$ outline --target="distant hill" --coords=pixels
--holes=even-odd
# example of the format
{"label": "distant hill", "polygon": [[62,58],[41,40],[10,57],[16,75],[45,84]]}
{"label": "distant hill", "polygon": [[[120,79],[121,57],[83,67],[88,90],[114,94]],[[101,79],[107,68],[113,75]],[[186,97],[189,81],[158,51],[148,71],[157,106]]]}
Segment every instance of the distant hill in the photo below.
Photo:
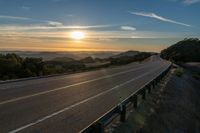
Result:
{"label": "distant hill", "polygon": [[195,38],[191,38],[189,39],[185,39],[169,47],[168,48],[161,51],[161,57],[165,59],[169,60],[173,62],[200,62],[200,40]]}
{"label": "distant hill", "polygon": [[137,61],[141,61],[151,56],[152,54],[153,56],[153,53],[147,52],[131,51],[127,51],[122,53],[121,53],[117,55],[110,57],[109,60],[110,61],[112,65],[121,65],[126,64]]}
{"label": "distant hill", "polygon": [[57,57],[67,57],[72,58],[76,60],[79,60],[86,57],[90,57],[89,56],[93,58],[107,58],[113,56],[117,54],[119,54],[119,52],[111,51],[74,51],[58,52],[44,52],[28,51],[0,51],[0,54],[14,53],[24,58],[28,57],[31,58],[43,58],[44,61],[48,61],[53,59]]}
{"label": "distant hill", "polygon": [[[136,61],[141,61],[147,58],[153,54],[151,53],[143,52],[129,51],[128,51],[123,53],[119,54],[113,58],[112,59],[113,55],[111,57],[103,58],[96,58],[92,56],[88,56],[86,57],[82,56],[83,59],[80,60],[69,57],[64,54],[59,53],[59,56],[60,57],[51,57],[52,59],[47,60],[43,60],[43,58],[27,57],[21,57],[18,55],[14,53],[8,53],[4,52],[1,54],[0,52],[0,80],[4,80],[22,78],[41,76],[48,75],[63,73],[79,72],[92,69],[109,67],[111,65],[121,65],[130,63]],[[34,54],[38,55],[37,54],[33,52],[29,54]],[[48,53],[49,56],[52,53]],[[97,53],[100,54],[102,53]]]}
{"label": "distant hill", "polygon": [[74,59],[67,57],[57,57],[51,60],[51,61],[64,62],[69,62],[76,61]]}
{"label": "distant hill", "polygon": [[127,57],[132,57],[138,54],[140,52],[138,51],[134,51],[130,50],[130,51],[123,52],[119,54],[113,56],[110,58],[114,58]]}
{"label": "distant hill", "polygon": [[96,61],[91,57],[86,57],[80,60],[82,63],[94,63]]}

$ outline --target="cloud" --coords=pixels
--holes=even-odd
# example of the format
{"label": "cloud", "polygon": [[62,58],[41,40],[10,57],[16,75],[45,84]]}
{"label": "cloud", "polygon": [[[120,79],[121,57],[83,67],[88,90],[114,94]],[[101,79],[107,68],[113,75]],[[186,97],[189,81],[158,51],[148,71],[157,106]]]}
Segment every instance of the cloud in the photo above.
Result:
{"label": "cloud", "polygon": [[54,2],[60,2],[62,0],[51,0]]}
{"label": "cloud", "polygon": [[[86,33],[86,40],[94,40],[98,39],[103,40],[109,41],[107,40],[112,40],[116,39],[116,40],[120,39],[124,39],[141,38],[174,38],[181,37],[186,35],[186,33],[174,32],[159,32],[141,31],[137,31],[133,32],[117,30],[111,31],[108,30],[104,31],[87,30]],[[67,31],[66,30],[64,31],[42,31],[38,32],[33,31],[25,32],[0,32],[0,41],[2,37],[3,38],[6,39],[15,38],[17,39],[22,38],[35,38],[42,39],[55,40],[70,39],[71,30]]]}
{"label": "cloud", "polygon": [[22,20],[29,20],[30,18],[23,17],[13,16],[0,15],[0,19],[9,19]]}
{"label": "cloud", "polygon": [[3,25],[1,26],[0,24],[0,31],[22,31],[37,30],[60,30],[75,29],[95,29],[100,28],[111,27],[111,25],[89,25],[83,26],[67,25],[63,25],[59,23],[50,22],[48,25]]}
{"label": "cloud", "polygon": [[[10,16],[0,15],[0,21],[1,19],[16,20],[20,20],[24,23],[15,24],[17,23],[9,24],[0,24],[0,30],[3,31],[12,31],[12,30],[16,31],[29,30],[45,30],[58,29],[62,30],[67,29],[91,29],[100,28],[111,27],[114,25],[65,25],[62,23],[57,21],[45,20],[35,19],[26,17]],[[27,25],[26,23],[27,21]]]}
{"label": "cloud", "polygon": [[0,26],[0,31],[21,31],[36,30],[60,30],[75,29],[95,29],[100,28],[111,27],[108,25],[92,25],[88,26],[90,25],[84,26],[77,26],[71,25],[73,26],[69,25],[63,25],[57,26],[59,25],[54,25],[50,24],[52,25],[43,25],[45,26],[35,25],[26,26],[16,25],[6,25]]}
{"label": "cloud", "polygon": [[180,22],[166,18],[165,18],[154,13],[139,12],[128,12],[131,14],[141,16],[153,18],[161,21],[172,23],[184,26],[189,27],[191,27],[191,25]]}
{"label": "cloud", "polygon": [[70,17],[74,17],[76,15],[72,14],[69,14],[66,16]]}
{"label": "cloud", "polygon": [[122,30],[135,31],[137,29],[135,27],[127,26],[122,26],[120,27]]}
{"label": "cloud", "polygon": [[184,0],[182,3],[185,5],[190,5],[195,4],[200,2],[200,0]]}
{"label": "cloud", "polygon": [[24,6],[20,7],[24,10],[25,10],[29,11],[31,8],[27,6]]}
{"label": "cloud", "polygon": [[56,26],[61,26],[64,25],[60,22],[51,21],[47,21],[47,23],[49,26],[58,27]]}
{"label": "cloud", "polygon": [[19,20],[28,21],[34,23],[41,23],[54,26],[58,25],[62,25],[62,23],[60,22],[47,20],[43,20],[30,18],[26,17],[12,16],[0,15],[0,19],[4,19],[15,20]]}

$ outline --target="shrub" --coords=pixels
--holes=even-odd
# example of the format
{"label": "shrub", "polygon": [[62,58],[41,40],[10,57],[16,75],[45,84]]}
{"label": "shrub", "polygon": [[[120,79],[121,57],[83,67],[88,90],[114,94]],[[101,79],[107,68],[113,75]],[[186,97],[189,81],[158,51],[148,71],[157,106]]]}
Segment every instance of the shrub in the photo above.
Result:
{"label": "shrub", "polygon": [[175,74],[176,76],[181,77],[182,76],[184,72],[183,69],[179,68],[175,70]]}

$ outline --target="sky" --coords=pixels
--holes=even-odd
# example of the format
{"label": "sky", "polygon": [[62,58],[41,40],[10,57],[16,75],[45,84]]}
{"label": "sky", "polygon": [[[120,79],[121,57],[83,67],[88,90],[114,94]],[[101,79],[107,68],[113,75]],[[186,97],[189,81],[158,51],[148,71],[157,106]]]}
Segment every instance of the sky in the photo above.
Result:
{"label": "sky", "polygon": [[[128,50],[151,51],[157,52],[183,39],[192,37],[199,38],[200,36],[200,18],[199,14],[200,10],[200,0],[0,0],[0,51],[11,50],[36,51],[123,51]],[[82,33],[84,36],[78,39],[74,38],[72,33]]]}

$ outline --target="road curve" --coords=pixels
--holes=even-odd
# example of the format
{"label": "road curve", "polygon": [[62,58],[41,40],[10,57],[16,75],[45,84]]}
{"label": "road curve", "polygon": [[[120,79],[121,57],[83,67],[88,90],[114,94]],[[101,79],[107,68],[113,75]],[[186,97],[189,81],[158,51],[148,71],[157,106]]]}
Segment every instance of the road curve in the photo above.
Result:
{"label": "road curve", "polygon": [[71,133],[80,131],[82,129],[98,118],[114,106],[118,104],[120,96],[123,100],[127,97],[168,67],[170,63],[161,59],[157,56],[153,56],[149,59],[141,63],[134,63],[127,65],[114,68],[103,69],[95,71],[86,72],[74,74],[38,79],[0,84],[0,133],[8,133],[6,132],[15,133],[53,133],[57,132],[62,133]]}

